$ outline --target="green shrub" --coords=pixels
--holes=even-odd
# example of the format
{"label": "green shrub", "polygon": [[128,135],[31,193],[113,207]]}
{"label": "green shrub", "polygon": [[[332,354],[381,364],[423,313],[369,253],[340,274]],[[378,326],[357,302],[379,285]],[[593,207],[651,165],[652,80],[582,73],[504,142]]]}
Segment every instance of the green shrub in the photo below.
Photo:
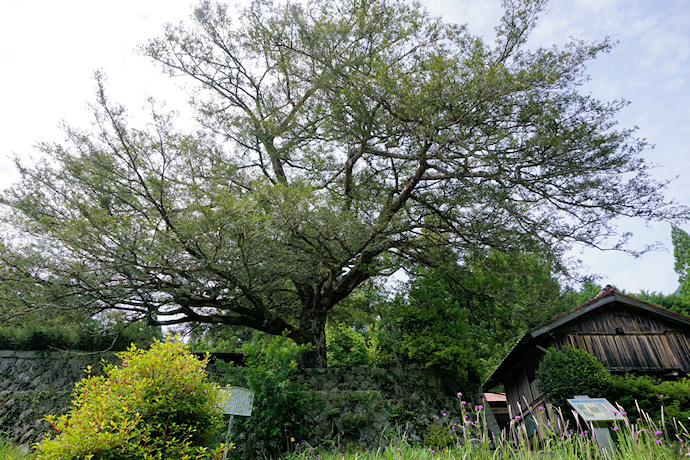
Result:
{"label": "green shrub", "polygon": [[92,351],[98,351],[109,350],[122,351],[127,349],[132,342],[141,347],[149,346],[153,339],[162,337],[158,329],[138,323],[125,327],[117,324],[112,324],[108,327],[96,321],[89,321],[77,324],[73,323],[52,324],[48,321],[30,320],[21,324],[4,326],[0,327],[0,349],[7,350],[53,350],[58,349]]}
{"label": "green shrub", "polygon": [[676,381],[661,381],[649,376],[641,376],[625,375],[625,376],[613,376],[611,392],[609,399],[618,403],[630,414],[636,413],[638,407],[642,411],[650,415],[652,419],[659,421],[661,417],[661,407],[663,404],[666,419],[669,423],[674,418],[685,422],[690,416],[690,379],[684,379]]}
{"label": "green shrub", "polygon": [[564,409],[564,413],[569,412],[567,400],[577,395],[588,395],[592,397],[605,397],[610,394],[611,386],[611,375],[595,357],[584,350],[578,349],[571,346],[567,346],[560,350],[552,348],[548,350],[542,360],[536,373],[539,380],[538,386],[546,401]]}
{"label": "green shrub", "polygon": [[352,328],[340,323],[333,325],[327,325],[326,330],[327,354],[328,367],[341,367],[348,366],[367,365],[370,363],[369,356],[369,351],[364,336]]}
{"label": "green shrub", "polygon": [[473,340],[468,319],[469,311],[445,292],[444,281],[430,278],[409,292],[409,299],[399,296],[391,301],[383,316],[383,320],[388,323],[387,331],[383,328],[377,330],[375,343],[379,349],[375,351],[377,365],[382,365],[382,359],[395,357],[393,363],[414,364],[433,369],[453,383],[453,387],[473,385],[480,383],[479,364],[477,356],[477,342]]}
{"label": "green shrub", "polygon": [[292,438],[298,442],[305,436],[308,425],[305,421],[308,410],[308,391],[305,386],[297,382],[297,358],[307,347],[298,346],[291,340],[284,337],[273,337],[265,340],[257,339],[253,342],[243,346],[247,368],[230,368],[220,383],[245,387],[251,390],[255,393],[252,417],[235,417],[232,430],[232,439],[236,447],[229,455],[234,459],[276,458],[289,449]]}
{"label": "green shrub", "polygon": [[89,376],[78,383],[74,392],[73,406],[67,414],[58,418],[52,416],[46,417],[58,435],[37,445],[38,459],[93,460],[220,458],[220,447],[213,452],[208,448],[214,441],[222,420],[219,404],[219,393],[215,385],[207,381],[205,367],[207,363],[192,356],[182,342],[154,342],[149,351],[132,346],[128,351],[118,354],[122,366],[104,364],[104,376]]}
{"label": "green shrub", "polygon": [[453,446],[458,442],[458,438],[448,425],[442,423],[437,420],[435,420],[428,426],[425,438],[425,445],[437,449],[447,448]]}

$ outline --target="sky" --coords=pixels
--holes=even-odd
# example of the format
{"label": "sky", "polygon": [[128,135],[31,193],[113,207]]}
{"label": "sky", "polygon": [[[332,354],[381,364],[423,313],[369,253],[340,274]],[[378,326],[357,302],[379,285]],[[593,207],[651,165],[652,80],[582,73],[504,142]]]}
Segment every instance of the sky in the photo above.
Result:
{"label": "sky", "polygon": [[[17,180],[13,157],[29,163],[36,157],[35,143],[44,141],[60,142],[64,137],[58,125],[63,121],[73,126],[88,127],[90,122],[87,104],[95,99],[94,71],[101,70],[107,76],[110,99],[124,104],[133,115],[144,106],[149,96],[165,101],[169,108],[184,110],[188,94],[181,88],[182,82],[163,75],[159,68],[138,53],[137,47],[162,34],[164,24],[188,19],[194,2],[187,0],[0,0],[0,190]],[[690,190],[686,185],[690,171],[690,3],[686,0],[552,0],[542,15],[529,43],[532,47],[566,43],[571,37],[594,42],[608,36],[618,43],[611,52],[601,55],[588,66],[589,81],[581,90],[603,100],[625,99],[631,102],[618,116],[621,128],[638,126],[637,136],[647,140],[655,148],[644,153],[644,159],[656,165],[652,175],[659,181],[671,180],[665,196],[690,207]],[[630,248],[637,249],[659,242],[660,248],[637,258],[617,252],[575,248],[569,256],[584,261],[580,273],[598,275],[600,284],[611,284],[628,292],[652,291],[670,294],[678,287],[668,223],[648,224],[630,219],[619,222],[621,231],[633,231]],[[449,22],[467,24],[470,31],[493,41],[493,29],[502,13],[500,0],[421,0],[431,13]],[[690,223],[680,226],[690,232]]]}

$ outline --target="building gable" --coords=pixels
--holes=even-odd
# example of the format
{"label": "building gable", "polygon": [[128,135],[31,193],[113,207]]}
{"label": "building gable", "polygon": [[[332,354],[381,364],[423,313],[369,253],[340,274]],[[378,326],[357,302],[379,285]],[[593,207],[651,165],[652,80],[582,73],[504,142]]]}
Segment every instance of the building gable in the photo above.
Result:
{"label": "building gable", "polygon": [[618,373],[626,372],[649,373],[668,378],[690,375],[690,318],[638,300],[618,292],[608,285],[599,295],[589,302],[550,320],[526,333],[504,358],[485,383],[485,389],[489,390],[504,382],[509,404],[528,402],[532,404],[539,399],[534,372],[527,372],[537,367],[545,349],[551,347],[561,349],[568,345],[585,350],[597,357],[608,370]]}

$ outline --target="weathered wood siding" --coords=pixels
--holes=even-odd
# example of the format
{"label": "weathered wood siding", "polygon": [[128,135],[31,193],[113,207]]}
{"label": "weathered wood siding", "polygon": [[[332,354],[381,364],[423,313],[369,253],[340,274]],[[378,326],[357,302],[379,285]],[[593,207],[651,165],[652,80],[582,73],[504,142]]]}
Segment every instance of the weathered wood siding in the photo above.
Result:
{"label": "weathered wood siding", "polygon": [[553,333],[555,346],[561,348],[567,344],[583,349],[596,356],[606,368],[612,371],[632,371],[653,372],[676,371],[690,372],[690,334],[672,322],[640,312],[618,307],[602,309],[566,324]]}
{"label": "weathered wood siding", "polygon": [[524,415],[524,413],[529,407],[533,406],[535,402],[540,400],[541,396],[537,386],[536,378],[530,381],[524,366],[520,364],[510,375],[505,384],[506,399],[511,411],[512,415]]}
{"label": "weathered wood siding", "polygon": [[618,327],[625,333],[663,333],[669,331],[683,331],[681,326],[645,312],[614,304],[615,305],[608,305],[569,322],[559,327],[559,331],[586,333],[603,333],[616,334]]}
{"label": "weathered wood siding", "polygon": [[676,318],[674,314],[614,292],[615,298],[603,298],[599,300],[600,304],[578,314],[577,308],[563,318],[557,317],[525,335],[502,363],[508,370],[501,379],[505,386],[507,402],[516,416],[518,404],[524,410],[539,403],[541,399],[534,371],[541,360],[544,350],[553,347],[561,349],[568,345],[585,350],[597,357],[608,370],[615,372],[632,372],[653,373],[665,378],[690,375],[690,325],[687,318],[680,315]]}

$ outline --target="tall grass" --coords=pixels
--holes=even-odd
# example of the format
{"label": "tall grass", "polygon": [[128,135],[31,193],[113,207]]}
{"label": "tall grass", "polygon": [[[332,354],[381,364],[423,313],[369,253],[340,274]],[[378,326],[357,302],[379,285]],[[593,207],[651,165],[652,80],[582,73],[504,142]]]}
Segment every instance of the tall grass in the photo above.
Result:
{"label": "tall grass", "polygon": [[0,441],[0,460],[25,460],[33,457],[20,447],[11,444],[6,442]]}
{"label": "tall grass", "polygon": [[[494,434],[488,429],[484,409],[481,405],[471,408],[467,405],[462,405],[461,419],[465,423],[461,426],[440,423],[436,428],[433,436],[428,437],[424,445],[407,441],[405,433],[398,433],[398,441],[391,442],[383,436],[379,446],[373,449],[351,444],[326,448],[312,448],[307,442],[291,441],[292,450],[282,460],[471,460],[489,460],[510,459],[514,460],[551,459],[576,460],[601,459],[612,460],[633,459],[658,460],[690,459],[690,420],[666,420],[662,408],[660,420],[656,421],[637,407],[638,417],[630,417],[620,408],[620,413],[625,416],[621,421],[609,424],[615,447],[613,452],[603,452],[593,436],[593,427],[582,422],[568,422],[559,409],[548,406],[535,408],[529,412],[535,422],[532,436],[520,415],[512,417],[509,428],[498,434]],[[0,460],[27,460],[34,457],[17,447],[0,442]],[[441,421],[448,419],[440,416]]]}
{"label": "tall grass", "polygon": [[529,411],[536,425],[530,431],[521,416],[512,417],[509,428],[496,435],[488,430],[483,406],[467,410],[463,404],[462,418],[464,426],[446,426],[444,433],[436,433],[435,439],[438,443],[424,446],[402,440],[390,445],[384,438],[380,446],[375,449],[358,448],[351,445],[339,448],[315,449],[304,443],[295,443],[293,451],[283,459],[288,460],[369,460],[374,459],[397,460],[429,460],[444,459],[451,460],[470,459],[487,460],[510,459],[521,460],[550,458],[569,460],[604,459],[608,460],[627,459],[690,459],[690,434],[688,421],[673,420],[667,424],[662,411],[661,420],[656,421],[638,408],[638,417],[632,419],[620,408],[624,419],[609,426],[615,446],[614,452],[607,452],[598,445],[593,432],[594,427],[581,421],[568,423],[559,409],[548,406]]}

